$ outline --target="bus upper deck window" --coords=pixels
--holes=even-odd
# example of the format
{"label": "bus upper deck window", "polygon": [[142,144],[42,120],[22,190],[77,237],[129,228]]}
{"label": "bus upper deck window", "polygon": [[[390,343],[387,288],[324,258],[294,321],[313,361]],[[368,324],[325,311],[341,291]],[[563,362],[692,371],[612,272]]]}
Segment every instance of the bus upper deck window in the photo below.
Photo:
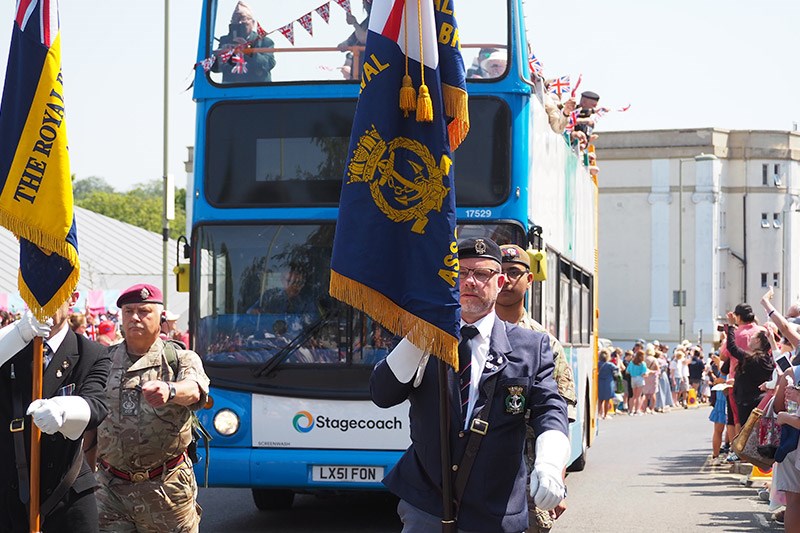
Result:
{"label": "bus upper deck window", "polygon": [[[374,59],[365,56],[365,46],[373,0],[354,0],[347,2],[323,2],[319,0],[293,0],[287,3],[264,0],[215,0],[215,10],[209,15],[207,40],[203,54],[215,60],[208,75],[213,83],[228,85],[249,85],[288,82],[313,82],[322,81],[360,83],[364,63],[374,64]],[[447,24],[438,35],[439,45],[460,48],[466,67],[472,66],[468,74],[470,78],[499,79],[506,73],[510,23],[508,1],[493,3],[492,9],[486,9],[484,2],[457,2],[457,29]],[[452,13],[453,1],[435,1],[435,8],[448,15]]]}

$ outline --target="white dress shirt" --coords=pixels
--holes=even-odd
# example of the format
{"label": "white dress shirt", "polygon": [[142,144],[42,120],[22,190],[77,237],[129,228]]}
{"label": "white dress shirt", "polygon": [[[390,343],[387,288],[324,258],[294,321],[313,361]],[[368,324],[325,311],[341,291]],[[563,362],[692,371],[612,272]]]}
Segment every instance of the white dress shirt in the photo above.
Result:
{"label": "white dress shirt", "polygon": [[470,325],[475,326],[478,330],[478,335],[467,341],[472,351],[471,379],[470,384],[469,401],[467,407],[466,419],[464,423],[464,430],[469,429],[469,424],[472,418],[473,411],[479,394],[478,386],[486,364],[487,363],[491,334],[495,321],[496,312],[493,309],[489,314],[471,324],[467,324],[462,318],[461,322],[461,326]]}

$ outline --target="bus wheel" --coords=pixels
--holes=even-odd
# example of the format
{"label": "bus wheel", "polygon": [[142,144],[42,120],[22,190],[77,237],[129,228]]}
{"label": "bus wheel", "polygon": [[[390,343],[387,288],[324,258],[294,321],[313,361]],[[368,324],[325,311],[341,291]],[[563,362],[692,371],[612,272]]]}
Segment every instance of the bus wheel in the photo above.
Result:
{"label": "bus wheel", "polygon": [[291,508],[294,497],[294,492],[290,490],[260,489],[252,489],[253,500],[257,508],[262,511],[279,510],[286,510]]}
{"label": "bus wheel", "polygon": [[590,403],[587,397],[585,404],[582,433],[582,452],[567,469],[568,472],[576,472],[583,471],[586,465],[588,450],[588,437],[590,429]]}

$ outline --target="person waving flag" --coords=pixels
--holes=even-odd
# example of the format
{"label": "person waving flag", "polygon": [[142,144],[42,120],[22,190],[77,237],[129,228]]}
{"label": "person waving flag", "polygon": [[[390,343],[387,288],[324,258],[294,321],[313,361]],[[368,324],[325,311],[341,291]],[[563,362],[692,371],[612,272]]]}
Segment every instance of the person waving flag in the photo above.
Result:
{"label": "person waving flag", "polygon": [[64,83],[61,71],[61,43],[59,30],[58,3],[54,0],[18,0],[0,113],[0,223],[20,239],[19,291],[24,301],[40,321],[46,320],[71,296],[78,282],[80,270],[67,143]]}

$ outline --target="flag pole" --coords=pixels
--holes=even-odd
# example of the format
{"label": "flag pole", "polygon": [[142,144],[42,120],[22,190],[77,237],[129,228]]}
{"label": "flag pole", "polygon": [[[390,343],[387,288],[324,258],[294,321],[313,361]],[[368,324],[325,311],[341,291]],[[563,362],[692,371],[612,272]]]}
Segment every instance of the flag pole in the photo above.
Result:
{"label": "flag pole", "polygon": [[443,506],[442,533],[456,533],[458,528],[453,507],[452,480],[450,438],[450,416],[448,374],[448,365],[441,358],[437,358],[438,364],[439,403],[440,421],[440,450],[442,482],[442,502]]}
{"label": "flag pole", "polygon": [[[36,533],[41,532],[40,521],[40,451],[41,433],[39,428],[31,421],[30,472],[30,485],[29,532]],[[42,398],[43,365],[43,338],[38,336],[33,338],[32,401]]]}

